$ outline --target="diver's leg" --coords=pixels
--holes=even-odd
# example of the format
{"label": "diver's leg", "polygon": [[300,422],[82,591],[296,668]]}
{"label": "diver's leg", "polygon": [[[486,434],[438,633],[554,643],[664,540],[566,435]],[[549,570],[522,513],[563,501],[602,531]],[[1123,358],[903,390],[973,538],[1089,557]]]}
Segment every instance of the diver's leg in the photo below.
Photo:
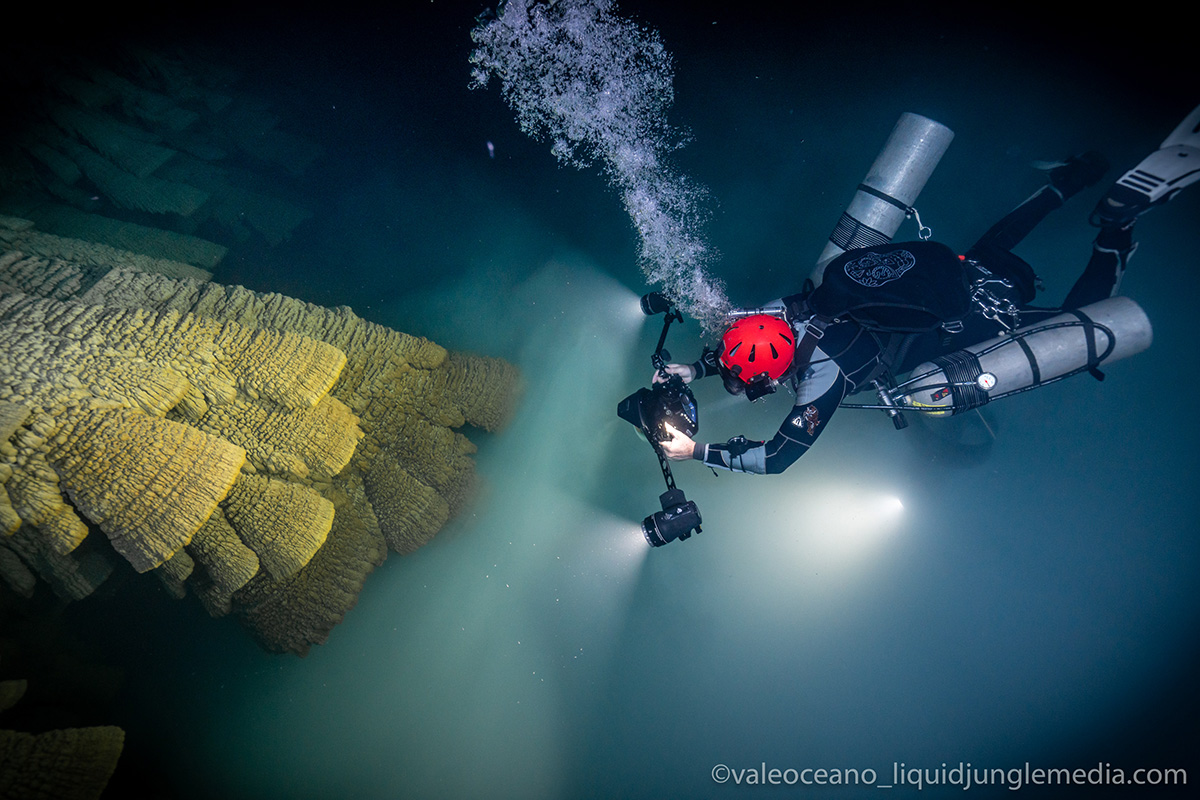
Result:
{"label": "diver's leg", "polygon": [[1200,181],[1200,106],[1197,106],[1163,142],[1161,146],[1116,181],[1097,205],[1090,218],[1091,222],[1100,227],[1088,265],[1068,295],[1063,308],[1074,309],[1117,294],[1126,267],[1136,248],[1132,235],[1134,224],[1140,215],[1169,201],[1185,188]]}
{"label": "diver's leg", "polygon": [[1049,213],[1063,205],[1064,197],[1050,185],[1044,186],[997,222],[978,240],[968,253],[968,258],[973,251],[995,248],[1008,251],[1014,247],[1028,235]]}
{"label": "diver's leg", "polygon": [[1133,240],[1133,223],[1124,226],[1108,225],[1102,226],[1093,244],[1093,250],[1087,266],[1070,291],[1062,307],[1066,309],[1075,309],[1116,295],[1126,267],[1136,248],[1136,244]]}
{"label": "diver's leg", "polygon": [[1083,189],[1097,183],[1109,166],[1107,160],[1099,153],[1087,152],[1052,164],[1046,164],[1039,167],[1048,171],[1048,183],[990,228],[979,240],[972,249],[996,248],[1010,250],[1026,237],[1049,213],[1063,205],[1066,200]]}
{"label": "diver's leg", "polygon": [[1093,225],[1131,225],[1137,217],[1149,210],[1166,203],[1186,187],[1200,181],[1200,106],[1197,106],[1162,143],[1159,148],[1118,179],[1096,206],[1090,218]]}

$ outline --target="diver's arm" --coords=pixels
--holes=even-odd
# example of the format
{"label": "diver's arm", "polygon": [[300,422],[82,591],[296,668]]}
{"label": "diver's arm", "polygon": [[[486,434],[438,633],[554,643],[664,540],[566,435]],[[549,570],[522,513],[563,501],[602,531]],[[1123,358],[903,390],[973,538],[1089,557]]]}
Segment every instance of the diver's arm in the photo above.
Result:
{"label": "diver's arm", "polygon": [[847,383],[839,370],[828,389],[816,398],[796,404],[773,438],[767,442],[754,442],[738,437],[724,444],[694,443],[692,458],[701,461],[711,467],[758,474],[780,474],[807,452],[823,430],[845,396]]}
{"label": "diver's arm", "polygon": [[[668,375],[679,375],[685,384],[697,379],[718,374],[716,353],[706,348],[699,360],[689,365],[672,363],[666,364],[664,369]],[[652,377],[652,383],[661,383],[666,381],[657,370]]]}
{"label": "diver's arm", "polygon": [[690,365],[694,373],[693,379],[698,379],[719,374],[718,370],[717,353],[711,350],[706,347],[699,360]]}

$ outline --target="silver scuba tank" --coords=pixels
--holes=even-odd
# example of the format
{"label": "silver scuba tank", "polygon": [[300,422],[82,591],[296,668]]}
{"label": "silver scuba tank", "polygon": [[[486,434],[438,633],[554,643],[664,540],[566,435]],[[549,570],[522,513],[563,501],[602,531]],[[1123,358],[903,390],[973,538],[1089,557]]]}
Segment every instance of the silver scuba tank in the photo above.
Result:
{"label": "silver scuba tank", "polygon": [[1127,297],[1112,297],[1081,308],[1079,314],[1069,311],[1044,321],[917,366],[892,395],[902,405],[936,416],[948,416],[975,408],[992,400],[1037,387],[1145,351],[1153,341],[1150,320],[1137,303]]}
{"label": "silver scuba tank", "polygon": [[905,112],[901,116],[875,161],[831,234],[811,276],[814,284],[820,285],[826,263],[848,250],[889,243],[954,137],[953,131],[940,123],[917,114]]}

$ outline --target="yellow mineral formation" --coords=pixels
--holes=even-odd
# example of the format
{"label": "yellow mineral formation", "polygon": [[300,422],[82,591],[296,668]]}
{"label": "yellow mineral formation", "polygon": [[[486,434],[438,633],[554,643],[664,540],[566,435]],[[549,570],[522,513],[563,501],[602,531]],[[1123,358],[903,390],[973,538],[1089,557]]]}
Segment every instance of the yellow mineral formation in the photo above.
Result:
{"label": "yellow mineral formation", "polygon": [[[211,279],[212,272],[181,260],[149,256],[106,244],[36,230],[32,221],[0,214],[0,242],[9,253],[13,263],[9,266],[10,280],[19,282],[60,283],[66,276],[64,265],[84,268],[84,272],[100,270],[101,274],[117,266],[179,278],[190,278],[203,281]],[[36,292],[42,296],[63,299],[77,295],[82,285],[79,281],[72,292],[65,286],[54,294],[44,291]],[[30,291],[14,282],[13,288]]]}
{"label": "yellow mineral formation", "polygon": [[248,583],[259,570],[260,563],[256,554],[243,543],[227,520],[222,509],[217,509],[193,538],[187,549],[194,561],[202,566],[204,574],[193,578],[193,583],[211,616],[222,616],[230,612],[232,594]]}
{"label": "yellow mineral formation", "polygon": [[[0,537],[10,536],[15,533],[21,523],[21,519],[13,508],[9,497],[7,491],[4,487],[2,482],[0,482]],[[4,464],[1,468],[8,468]]]}
{"label": "yellow mineral formation", "polygon": [[[500,430],[510,421],[521,393],[520,376],[515,366],[505,360],[460,353],[452,353],[446,371],[449,375],[446,392],[451,404],[461,409],[465,422],[488,431]],[[503,387],[505,391],[497,391],[495,387]]]}
{"label": "yellow mineral formation", "polygon": [[372,466],[380,461],[402,465],[407,472],[425,484],[435,489],[444,498],[452,515],[460,510],[469,495],[474,476],[474,463],[469,456],[477,449],[465,436],[450,429],[438,426],[416,417],[411,417],[386,431],[387,439],[382,441],[378,456],[372,460]]}
{"label": "yellow mineral formation", "polygon": [[27,405],[8,401],[0,400],[0,442],[6,442],[32,413],[32,408]]}
{"label": "yellow mineral formation", "polygon": [[325,541],[333,524],[334,508],[332,503],[308,487],[254,475],[244,475],[238,481],[224,504],[225,517],[243,543],[257,554],[259,561],[271,576],[277,580],[290,577],[305,566]]}
{"label": "yellow mineral formation", "polygon": [[195,567],[195,563],[186,550],[179,550],[169,559],[152,571],[158,577],[168,592],[177,599],[182,599],[188,595],[184,583],[191,575]]}
{"label": "yellow mineral formation", "polygon": [[242,390],[247,400],[268,402],[286,409],[311,408],[324,398],[345,364],[345,354],[328,344],[289,332],[249,330],[233,322],[224,323],[171,310],[158,312],[135,309],[113,309],[78,303],[57,302],[18,294],[0,294],[0,331],[9,346],[0,356],[0,375],[7,371],[12,384],[11,395],[27,403],[31,394],[43,403],[69,389],[140,408],[150,414],[162,415],[182,402],[190,419],[201,415],[213,405],[232,402]]}
{"label": "yellow mineral formation", "polygon": [[89,547],[89,541],[67,554],[57,553],[38,527],[24,524],[10,537],[0,542],[0,548],[7,549],[16,559],[15,563],[6,557],[7,564],[0,562],[0,574],[19,595],[32,597],[33,585],[20,583],[23,568],[26,573],[35,574],[50,586],[59,597],[69,600],[80,600],[92,594],[111,574],[113,567],[110,552],[96,547]]}
{"label": "yellow mineral formation", "polygon": [[428,542],[446,522],[450,515],[450,508],[446,501],[435,489],[416,479],[392,459],[376,458],[364,479],[367,494],[389,548],[403,554],[412,552]]}
{"label": "yellow mineral formation", "polygon": [[[37,230],[55,236],[59,241],[94,252],[99,266],[111,267],[118,264],[172,276],[208,280],[212,275],[206,271],[220,264],[227,251],[226,247],[188,234],[164,230],[87,212],[68,205],[47,201],[22,203],[18,208],[35,223]],[[56,258],[77,261],[69,252],[57,252],[58,247],[46,247],[36,251]],[[111,257],[101,260],[97,257],[107,251],[121,253],[114,261]]]}
{"label": "yellow mineral formation", "polygon": [[99,798],[115,769],[124,745],[124,733],[121,728],[112,726],[55,730],[37,735],[0,729],[0,796],[8,800],[93,800]]}
{"label": "yellow mineral formation", "polygon": [[351,473],[331,493],[335,508],[334,524],[325,544],[305,567],[290,578],[274,581],[262,571],[234,596],[235,611],[261,646],[271,652],[288,652],[303,656],[313,644],[323,644],[332,629],[356,603],[367,575],[385,559],[386,548],[370,507],[362,498],[361,482]]}
{"label": "yellow mineral formation", "polygon": [[233,371],[238,375],[241,388],[254,399],[261,397],[272,400],[289,409],[311,407],[331,389],[346,363],[344,352],[319,341],[290,331],[253,330],[236,323],[229,322],[224,324],[215,340]]}
{"label": "yellow mineral formation", "polygon": [[9,441],[33,411],[29,406],[0,400],[0,539],[14,534],[21,523],[21,519],[13,507],[6,484],[12,479],[14,472],[13,466],[9,461],[17,456],[16,447]]}
{"label": "yellow mineral formation", "polygon": [[56,475],[40,454],[31,454],[21,464],[5,465],[10,472],[4,486],[13,510],[21,521],[36,527],[40,532],[47,547],[59,554],[65,554],[74,550],[88,534],[87,526],[79,518],[71,506],[64,501]]}
{"label": "yellow mineral formation", "polygon": [[154,416],[163,416],[181,402],[193,387],[183,375],[169,367],[127,358],[99,357],[81,365],[76,373],[82,385],[88,386],[92,393],[119,401],[124,405],[139,408]]}
{"label": "yellow mineral formation", "polygon": [[[354,603],[366,577],[391,550],[406,554],[425,544],[468,501],[475,481],[472,444],[456,427],[498,428],[510,417],[520,378],[513,366],[496,359],[448,352],[437,344],[361,320],[347,308],[327,309],[276,295],[122,269],[99,273],[57,262],[43,285],[25,260],[0,253],[0,285],[59,299],[0,293],[0,327],[13,344],[0,358],[0,412],[10,436],[0,440],[0,484],[14,513],[23,522],[10,549],[37,574],[77,596],[101,573],[86,542],[62,562],[71,540],[49,523],[57,508],[108,534],[113,548],[141,571],[153,569],[173,594],[194,593],[212,615],[235,614],[267,650],[302,654],[324,639]],[[71,298],[69,287],[91,287]]]}
{"label": "yellow mineral formation", "polygon": [[363,434],[358,426],[358,419],[345,404],[327,395],[312,407],[293,411],[258,403],[236,401],[211,408],[195,422],[197,427],[223,437],[245,448],[248,458],[256,469],[302,479],[310,475],[332,477],[346,466]]}
{"label": "yellow mineral formation", "polygon": [[245,452],[237,446],[183,424],[153,417],[132,409],[114,408],[85,413],[68,432],[65,444],[51,452],[49,458],[75,508],[107,534],[113,546],[139,573],[157,567],[186,545],[232,487],[245,460]]}
{"label": "yellow mineral formation", "polygon": [[[114,269],[87,292],[88,301],[130,307],[176,309],[196,315],[235,320],[240,326],[289,330],[322,341],[346,353],[347,361],[331,393],[360,417],[360,425],[369,436],[358,451],[368,463],[380,449],[399,439],[423,452],[430,448],[422,439],[428,430],[414,421],[445,430],[467,424],[493,431],[507,422],[519,394],[519,375],[513,366],[499,359],[449,353],[434,343],[361,320],[346,309],[330,310],[277,295],[260,295],[241,288],[170,280],[160,276]],[[439,456],[442,466],[420,467],[425,471],[462,473],[456,466],[446,467],[444,463],[469,464],[469,459]]]}
{"label": "yellow mineral formation", "polygon": [[17,703],[23,697],[27,687],[26,679],[0,680],[0,712],[7,710]]}

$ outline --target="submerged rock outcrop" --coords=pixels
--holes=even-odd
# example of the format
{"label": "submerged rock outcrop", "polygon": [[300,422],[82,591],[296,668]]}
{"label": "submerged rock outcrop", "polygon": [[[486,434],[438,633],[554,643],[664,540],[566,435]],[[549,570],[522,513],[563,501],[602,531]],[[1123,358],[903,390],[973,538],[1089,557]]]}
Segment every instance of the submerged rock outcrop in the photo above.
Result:
{"label": "submerged rock outcrop", "polygon": [[55,256],[52,239],[40,238],[37,253],[24,252],[14,232],[33,238],[26,221],[0,217],[0,476],[0,576],[15,592],[28,596],[39,578],[65,599],[86,598],[123,560],[138,573],[154,573],[177,598],[193,594],[214,617],[233,613],[268,651],[302,653],[325,639],[354,603],[366,577],[391,551],[408,553],[426,543],[468,500],[473,482],[473,444],[458,429],[466,425],[494,431],[508,419],[519,389],[516,369],[502,360],[449,352],[434,343],[363,320],[346,308],[328,309],[281,296],[152,272],[131,256],[127,267],[71,261],[82,245],[66,239]]}
{"label": "submerged rock outcrop", "polygon": [[159,51],[115,37],[90,55],[62,45],[38,46],[37,31],[22,31],[7,62],[21,65],[5,83],[7,122],[0,134],[0,211],[37,221],[39,229],[91,243],[97,242],[175,262],[197,272],[213,269],[226,253],[225,245],[193,236],[199,228],[223,241],[259,240],[277,246],[314,215],[311,203],[283,186],[293,186],[322,155],[322,146],[288,129],[283,110],[273,112],[270,102],[249,86],[240,71],[208,48],[171,48]]}
{"label": "submerged rock outcrop", "polygon": [[94,800],[101,795],[115,769],[124,744],[124,731],[115,725],[54,730],[36,734],[0,729],[0,797],[16,800]]}

